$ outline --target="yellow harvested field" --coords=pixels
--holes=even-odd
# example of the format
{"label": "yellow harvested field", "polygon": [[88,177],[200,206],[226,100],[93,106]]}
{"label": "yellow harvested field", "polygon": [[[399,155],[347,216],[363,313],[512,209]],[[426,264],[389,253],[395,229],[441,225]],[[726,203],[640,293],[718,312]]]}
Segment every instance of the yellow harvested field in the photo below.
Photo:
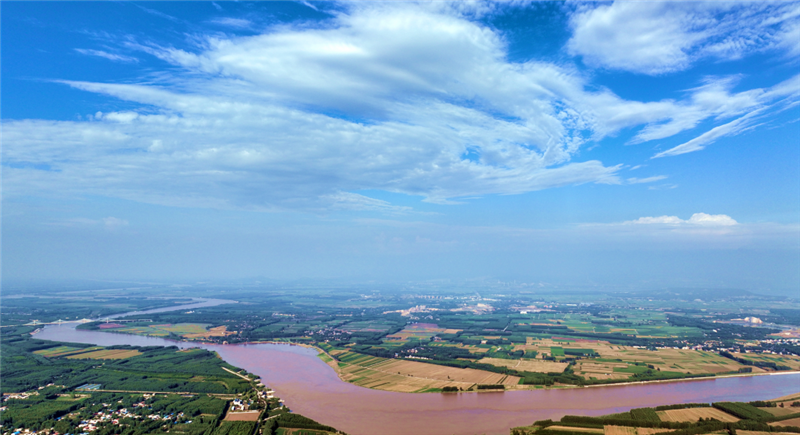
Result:
{"label": "yellow harvested field", "polygon": [[224,421],[257,421],[261,411],[246,411],[242,412],[230,412],[225,416]]}
{"label": "yellow harvested field", "polygon": [[606,425],[604,428],[604,435],[638,435],[635,427],[617,426]]}
{"label": "yellow harvested field", "polygon": [[774,426],[789,426],[796,427],[800,428],[800,418],[794,418],[792,419],[775,422],[769,423],[769,425]]}
{"label": "yellow harvested field", "polygon": [[563,431],[576,432],[580,432],[590,434],[604,434],[604,429],[594,428],[589,428],[566,426],[562,426],[555,425],[545,428],[551,430]]}
{"label": "yellow harvested field", "polygon": [[479,360],[482,363],[489,364],[494,366],[511,368],[520,371],[524,371],[542,373],[556,372],[561,374],[569,364],[550,361],[523,359],[516,360],[496,358],[483,358]]}
{"label": "yellow harvested field", "polygon": [[78,348],[67,346],[58,346],[60,347],[50,348],[33,352],[35,354],[43,356],[50,358],[53,357],[58,357],[87,352],[97,350],[104,349],[101,347]]}
{"label": "yellow harvested field", "polygon": [[800,400],[800,393],[794,393],[789,395],[788,395],[777,398],[771,400],[769,400],[774,402],[789,401]]}
{"label": "yellow harvested field", "polygon": [[788,432],[777,432],[757,431],[737,430],[737,435],[792,435],[796,435],[796,434]]}
{"label": "yellow harvested field", "polygon": [[631,373],[614,372],[614,368],[627,368],[629,364],[619,363],[595,362],[591,360],[582,360],[577,363],[574,369],[575,373],[588,379],[594,378],[597,379],[626,379],[630,377]]}
{"label": "yellow harvested field", "polygon": [[660,433],[673,431],[671,429],[655,428],[646,428],[640,427],[635,429],[637,429],[637,435],[654,435]]}
{"label": "yellow harvested field", "polygon": [[[715,353],[685,349],[667,349],[649,350],[613,344],[604,341],[586,340],[568,341],[557,339],[543,339],[527,337],[526,344],[514,346],[514,350],[531,351],[538,352],[537,359],[541,359],[543,353],[552,354],[552,347],[560,347],[565,350],[572,349],[593,349],[604,361],[598,361],[590,359],[581,359],[575,369],[576,374],[590,378],[603,379],[627,379],[632,373],[614,372],[613,368],[622,368],[627,367],[626,362],[638,362],[652,365],[660,371],[699,374],[736,372],[745,366],[734,361],[720,356]],[[766,371],[756,367],[751,367],[753,373],[762,373]],[[791,359],[797,360],[798,369],[800,369],[800,358],[790,357],[784,357],[787,361]],[[793,362],[775,361],[780,364],[792,366]]]}
{"label": "yellow harvested field", "polygon": [[182,336],[188,339],[200,338],[219,337],[224,337],[230,335],[235,334],[235,332],[230,332],[226,330],[226,326],[221,326],[208,329],[207,331],[194,333],[186,333]]}
{"label": "yellow harvested field", "polygon": [[107,350],[101,350],[73,355],[67,356],[68,359],[124,359],[139,355],[142,353],[137,350],[133,349],[111,349]]}
{"label": "yellow harvested field", "polygon": [[739,419],[718,409],[710,407],[704,407],[702,408],[694,408],[678,409],[662,411],[657,411],[658,416],[662,421],[669,422],[697,422],[701,418],[707,419],[712,418],[724,422],[737,422]]}
{"label": "yellow harvested field", "polygon": [[800,408],[794,408],[790,407],[788,402],[783,408],[779,407],[767,407],[769,408],[762,407],[758,409],[769,413],[775,416],[783,416],[796,413],[800,413]]}
{"label": "yellow harvested field", "polygon": [[758,362],[772,362],[778,365],[790,367],[793,370],[800,370],[800,357],[792,355],[777,355],[765,354],[743,353],[734,353],[733,355],[736,357]]}
{"label": "yellow harvested field", "polygon": [[390,391],[405,392],[419,392],[446,387],[457,387],[465,390],[477,384],[503,384],[509,386],[516,386],[521,378],[480,370],[455,368],[413,361],[389,359],[367,356],[355,356],[351,353],[338,353],[337,358],[344,358],[347,362],[340,362],[332,361],[327,363],[336,369],[341,379],[368,388]]}

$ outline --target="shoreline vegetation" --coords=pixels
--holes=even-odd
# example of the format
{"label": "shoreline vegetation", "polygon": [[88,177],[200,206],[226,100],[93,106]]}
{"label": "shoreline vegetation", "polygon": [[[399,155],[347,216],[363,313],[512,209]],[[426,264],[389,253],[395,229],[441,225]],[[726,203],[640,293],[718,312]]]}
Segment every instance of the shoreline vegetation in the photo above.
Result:
{"label": "shoreline vegetation", "polygon": [[[378,390],[402,392],[436,392],[522,390],[670,382],[678,380],[747,376],[779,372],[800,372],[800,329],[788,325],[800,324],[800,309],[788,308],[785,300],[770,299],[744,292],[695,293],[682,290],[655,295],[647,293],[599,298],[603,302],[578,301],[570,294],[553,295],[551,300],[519,294],[483,296],[479,294],[422,295],[340,294],[311,292],[296,296],[303,309],[276,295],[236,294],[239,303],[187,311],[143,314],[81,324],[76,328],[150,336],[174,340],[212,344],[283,343],[315,347],[325,363],[334,369],[340,379],[355,385]],[[741,302],[753,307],[765,321],[734,308]],[[699,295],[704,298],[703,306],[720,308],[695,309]]]}
{"label": "shoreline vegetation", "polygon": [[[535,386],[518,386],[524,388],[515,388],[503,391],[516,391],[576,388],[595,388],[651,384],[663,383],[699,381],[715,379],[744,377],[800,374],[800,371],[783,371],[779,372],[755,373],[742,373],[689,378],[666,379],[658,380],[633,381],[613,383],[588,385],[566,385],[537,387]],[[353,383],[343,378],[340,367],[325,360],[322,356],[326,356],[334,360],[327,352],[317,346],[300,343],[292,343],[272,341],[265,341],[263,342],[250,342],[241,344],[269,344],[299,346],[306,348],[310,348],[318,351],[318,355],[329,367],[333,368],[341,380],[346,382]],[[484,388],[478,388],[476,383],[476,389],[464,390],[437,391],[443,393],[496,393],[500,389]],[[379,388],[370,388],[382,391],[393,391]],[[431,394],[434,391],[424,391]]]}
{"label": "shoreline vegetation", "polygon": [[709,434],[726,435],[791,435],[800,433],[800,393],[772,399],[747,402],[726,402],[669,404],[645,408],[635,408],[625,412],[595,417],[576,415],[566,415],[556,422],[550,419],[537,421],[529,426],[511,428],[511,435],[695,435]]}
{"label": "shoreline vegetation", "polygon": [[[709,322],[687,310],[682,316],[656,311],[566,304],[563,309],[529,315],[488,311],[429,315],[427,324],[414,317],[365,311],[355,320],[352,312],[330,316],[323,311],[298,310],[290,314],[262,315],[256,305],[239,304],[232,308],[209,307],[183,312],[138,313],[130,317],[81,323],[76,328],[154,337],[175,342],[216,345],[279,344],[309,348],[345,382],[375,390],[424,393],[491,392],[618,386],[778,374],[800,374],[800,361],[790,339],[770,340],[775,330]],[[258,433],[284,435],[302,430],[317,434],[337,433],[335,429],[292,413],[254,376],[219,359],[213,351],[172,347],[99,346],[39,340],[33,334],[51,320],[29,325],[2,327],[3,392],[14,390],[28,396],[13,398],[2,412],[3,431],[11,424],[50,429],[67,417],[76,424],[98,413],[109,417],[96,423],[118,429],[96,430],[93,434],[176,433],[186,435],[242,435]],[[510,430],[513,435],[655,435],[661,433],[679,435],[768,435],[800,433],[796,430],[793,401],[784,403],[780,415],[757,404],[668,405],[601,417],[566,416],[558,422],[543,421]],[[160,413],[146,415],[145,409],[126,415],[136,403]],[[121,404],[96,409],[96,402]],[[783,311],[783,318],[793,320],[794,311]],[[623,328],[604,332],[611,323]],[[32,309],[23,300],[19,309]],[[116,422],[127,426],[121,433]]]}
{"label": "shoreline vegetation", "polygon": [[[157,337],[180,342],[212,345],[217,344],[272,344],[296,346],[315,349],[320,359],[333,369],[342,381],[367,388],[383,391],[389,391],[419,393],[450,393],[516,391],[621,386],[715,379],[734,377],[747,377],[765,375],[800,373],[800,370],[792,370],[732,373],[709,373],[663,379],[632,380],[624,379],[606,380],[602,383],[586,384],[524,385],[519,377],[510,378],[515,382],[493,383],[485,383],[454,380],[447,376],[446,382],[451,385],[437,387],[433,386],[446,380],[424,376],[425,369],[415,370],[422,373],[406,373],[409,365],[418,366],[425,365],[451,372],[470,369],[443,366],[431,361],[422,361],[403,358],[381,358],[376,364],[373,357],[372,365],[378,365],[386,361],[405,362],[406,371],[392,371],[371,369],[369,365],[350,364],[333,355],[318,343],[297,341],[261,340],[232,343],[207,341],[203,340],[212,337],[226,337],[224,326],[208,335],[202,333],[203,324],[191,324],[179,326],[157,325],[166,328],[162,334],[158,328],[149,328],[157,334],[136,327],[127,329],[105,328],[99,327],[104,321],[81,322],[76,328],[102,332]],[[357,379],[363,381],[364,369],[374,375],[372,384],[353,381]],[[358,377],[349,376],[347,370],[348,365],[361,372]],[[413,385],[396,388],[393,384],[392,380]],[[505,381],[509,376],[499,378]]]}
{"label": "shoreline vegetation", "polygon": [[171,435],[281,435],[296,433],[320,435],[344,434],[336,429],[292,412],[258,376],[225,362],[216,352],[196,348],[180,349],[175,346],[100,346],[37,339],[31,335],[32,326],[3,328],[2,333],[2,405],[0,409],[0,434],[16,434],[91,433],[97,435],[142,435],[146,434]]}
{"label": "shoreline vegetation", "polygon": [[[36,362],[48,361],[50,373],[35,373],[44,380],[28,380],[30,386],[49,381],[56,381],[15,393],[4,392],[3,433],[13,433],[5,429],[34,428],[30,433],[43,433],[72,426],[99,434],[114,433],[127,435],[173,433],[188,435],[245,435],[257,433],[279,435],[301,430],[320,435],[343,433],[333,428],[291,412],[257,376],[220,360],[216,353],[200,349],[178,349],[174,347],[95,346],[36,339],[30,335],[30,327],[11,337],[6,329],[3,342],[4,374],[9,372],[12,384],[21,373],[13,368],[32,356]],[[668,404],[597,417],[566,415],[558,421],[543,420],[510,429],[510,435],[789,435],[800,433],[800,393],[763,401]],[[156,374],[164,388],[147,391],[101,387],[127,381],[132,374],[143,378],[137,382],[149,382],[142,371],[144,367]],[[227,394],[207,391],[215,376],[227,376],[224,386],[238,379],[239,385]],[[319,357],[333,358],[323,349],[308,343],[249,342],[248,344],[277,344],[303,347],[316,350]],[[170,381],[163,376],[181,377],[185,372],[198,381],[193,384],[163,384]],[[106,374],[83,376],[79,374],[97,372],[96,362],[103,362]],[[91,355],[83,369],[75,365],[81,361],[69,357]],[[781,375],[789,372],[741,374],[735,376]],[[109,360],[103,360],[102,352],[114,352]],[[170,363],[170,358],[181,358],[182,364]],[[684,381],[696,379],[673,379],[666,382]],[[476,391],[498,391],[491,387]],[[139,368],[139,359],[148,364]]]}

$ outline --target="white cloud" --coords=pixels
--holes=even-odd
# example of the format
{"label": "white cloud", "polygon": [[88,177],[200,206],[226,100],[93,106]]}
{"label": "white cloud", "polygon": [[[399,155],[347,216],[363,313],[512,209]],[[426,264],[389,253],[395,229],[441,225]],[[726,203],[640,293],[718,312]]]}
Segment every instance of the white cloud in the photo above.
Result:
{"label": "white cloud", "polygon": [[679,186],[676,184],[663,184],[661,185],[654,186],[650,186],[649,185],[648,190],[669,190],[677,188]]}
{"label": "white cloud", "polygon": [[791,2],[650,2],[618,1],[611,4],[590,4],[579,7],[570,19],[573,34],[566,47],[572,55],[580,55],[588,64],[600,67],[656,75],[687,69],[697,59],[708,57],[724,60],[733,60],[760,51],[777,49],[794,56],[798,54],[796,39],[792,40],[800,23],[800,6]]}
{"label": "white cloud", "polygon": [[221,18],[216,18],[209,21],[210,23],[222,26],[237,28],[242,29],[246,29],[250,28],[254,25],[250,20],[238,18],[226,17],[219,17]]}
{"label": "white cloud", "polygon": [[732,226],[739,223],[729,216],[723,214],[717,215],[711,215],[704,213],[695,213],[687,220],[683,220],[676,216],[642,217],[635,220],[623,222],[624,225],[637,224],[656,224],[682,226]]}
{"label": "white cloud", "polygon": [[726,226],[737,225],[738,223],[733,219],[729,216],[725,215],[711,215],[704,213],[694,213],[687,222],[688,224],[703,225],[713,225]]}
{"label": "white cloud", "polygon": [[385,212],[399,214],[410,212],[412,211],[411,207],[399,206],[395,206],[386,201],[370,198],[366,196],[349,192],[337,192],[337,193],[324,196],[323,199],[329,201],[331,209],[362,210]]}
{"label": "white cloud", "polygon": [[[157,57],[173,65],[161,81],[139,84],[120,84],[62,81],[72,87],[142,105],[139,109],[96,114],[90,121],[11,120],[3,122],[3,161],[52,165],[52,172],[12,166],[4,169],[5,194],[41,192],[91,193],[158,203],[216,207],[323,210],[345,208],[399,212],[394,206],[349,193],[373,189],[417,195],[432,203],[454,203],[453,199],[492,194],[513,194],[582,183],[622,184],[617,162],[577,161],[581,147],[589,140],[596,140],[624,129],[645,125],[634,142],[667,137],[694,127],[704,119],[723,120],[766,108],[778,101],[797,99],[798,77],[771,88],[732,93],[732,78],[711,79],[701,87],[689,90],[687,100],[644,103],[624,100],[607,89],[597,90],[573,68],[542,62],[509,63],[503,35],[469,19],[488,12],[482,4],[366,2],[349,4],[322,27],[279,25],[260,35],[245,37],[195,35],[196,50],[180,50],[147,42],[123,41],[122,45]],[[630,178],[627,183],[648,183],[664,177]]]}
{"label": "white cloud", "polygon": [[638,184],[649,183],[662,180],[668,178],[667,176],[655,176],[643,178],[639,178],[635,177],[629,178],[625,181],[629,184]]}
{"label": "white cloud", "polygon": [[135,57],[117,54],[115,54],[100,50],[88,49],[84,49],[76,48],[75,51],[82,54],[87,55],[105,58],[109,60],[127,63],[136,63],[140,60]]}
{"label": "white cloud", "polygon": [[656,158],[679,155],[704,149],[707,145],[722,137],[734,135],[738,134],[748,129],[752,128],[750,121],[751,116],[747,115],[726,124],[716,127],[689,141],[665,151],[656,154],[651,158]]}
{"label": "white cloud", "polygon": [[102,227],[108,230],[115,230],[130,225],[127,220],[114,217],[108,217],[100,219],[80,218],[74,218],[50,222],[49,225],[64,227]]}
{"label": "white cloud", "polygon": [[126,226],[130,223],[126,220],[113,217],[102,218],[103,225],[108,229],[115,229]]}
{"label": "white cloud", "polygon": [[307,1],[302,1],[301,3],[306,6],[316,11],[320,10],[318,8]]}

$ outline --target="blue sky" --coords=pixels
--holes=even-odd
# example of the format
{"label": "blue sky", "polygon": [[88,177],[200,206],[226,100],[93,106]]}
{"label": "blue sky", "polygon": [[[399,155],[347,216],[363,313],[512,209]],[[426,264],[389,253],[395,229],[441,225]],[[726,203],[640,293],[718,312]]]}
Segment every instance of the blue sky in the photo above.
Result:
{"label": "blue sky", "polygon": [[263,276],[281,279],[322,278],[393,280],[492,278],[551,284],[638,286],[701,286],[792,289],[800,284],[800,5],[795,2],[475,2],[6,2],[2,3],[3,278],[201,279]]}

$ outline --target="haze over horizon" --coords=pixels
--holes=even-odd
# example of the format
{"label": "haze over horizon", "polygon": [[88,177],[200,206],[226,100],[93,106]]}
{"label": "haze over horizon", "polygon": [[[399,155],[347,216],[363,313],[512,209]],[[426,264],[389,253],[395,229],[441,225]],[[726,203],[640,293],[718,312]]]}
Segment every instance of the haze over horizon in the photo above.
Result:
{"label": "haze over horizon", "polygon": [[232,278],[402,280],[493,278],[573,285],[660,286],[792,290],[800,285],[800,2],[631,2],[597,3],[513,2],[2,2],[2,280],[51,279],[228,279]]}

